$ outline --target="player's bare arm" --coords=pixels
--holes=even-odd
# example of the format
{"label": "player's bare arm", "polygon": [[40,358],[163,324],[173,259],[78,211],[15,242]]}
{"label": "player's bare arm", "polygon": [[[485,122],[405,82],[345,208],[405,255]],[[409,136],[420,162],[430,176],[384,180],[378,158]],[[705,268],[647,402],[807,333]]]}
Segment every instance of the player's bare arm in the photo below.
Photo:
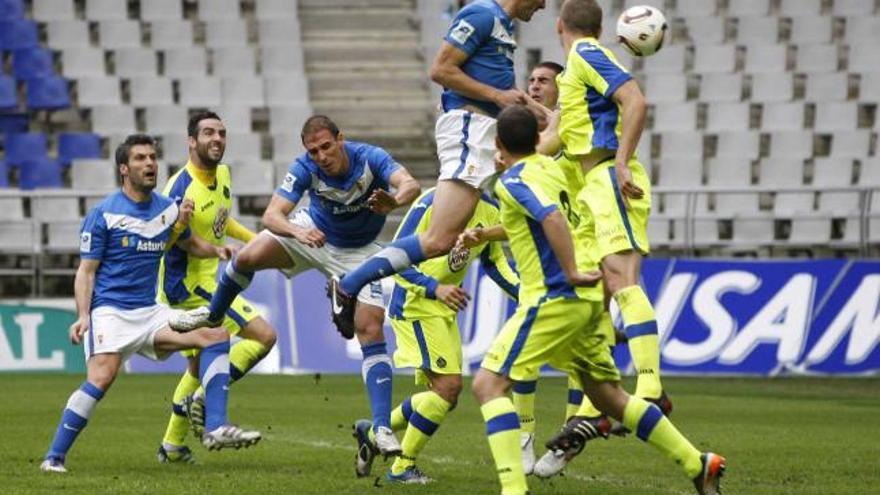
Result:
{"label": "player's bare arm", "polygon": [[526,103],[528,96],[521,90],[515,88],[501,90],[479,82],[468,76],[460,67],[470,58],[466,53],[447,42],[443,42],[430,70],[430,77],[434,82],[470,98],[492,102],[503,108],[510,105]]}
{"label": "player's bare arm", "polygon": [[69,334],[70,340],[73,344],[77,345],[82,342],[82,337],[90,326],[90,320],[91,302],[93,294],[96,273],[101,260],[81,258],[75,277],[74,286],[76,310],[77,310],[77,319],[69,328]]}
{"label": "player's bare arm", "polygon": [[466,248],[473,248],[485,243],[490,242],[502,241],[507,239],[507,234],[502,225],[498,224],[490,227],[477,227],[465,230],[459,237],[458,244]]}
{"label": "player's bare arm", "polygon": [[315,228],[308,229],[297,226],[288,220],[288,216],[294,209],[296,204],[282,197],[277,194],[273,194],[272,198],[262,217],[262,223],[269,231],[277,235],[287,237],[292,237],[301,243],[311,247],[319,247],[323,246],[326,239],[324,233]]}
{"label": "player's bare arm", "polygon": [[597,270],[586,273],[578,272],[576,265],[573,242],[567,221],[557,209],[546,216],[542,223],[542,228],[554,253],[559,261],[568,282],[576,286],[595,286],[601,278],[601,272]]}
{"label": "player's bare arm", "polygon": [[630,80],[619,87],[612,95],[613,100],[621,107],[622,123],[622,131],[615,157],[615,164],[618,182],[622,192],[625,196],[635,199],[641,199],[645,192],[634,183],[628,163],[634,152],[644,127],[646,116],[646,104],[644,96],[635,80]]}
{"label": "player's bare arm", "polygon": [[396,191],[394,195],[382,189],[376,189],[367,202],[369,208],[374,212],[382,215],[386,215],[397,208],[408,205],[416,199],[421,191],[420,185],[411,175],[407,170],[401,168],[396,171],[390,176],[389,181]]}
{"label": "player's bare arm", "polygon": [[193,234],[186,239],[178,240],[176,244],[189,254],[197,258],[219,258],[222,260],[227,260],[231,258],[235,251],[234,247],[226,245],[215,245],[208,242],[197,235]]}
{"label": "player's bare arm", "polygon": [[548,112],[547,119],[547,125],[540,134],[540,140],[536,147],[536,151],[541,154],[548,156],[554,156],[561,150],[562,143],[558,133],[558,127],[560,116],[560,112],[557,110]]}

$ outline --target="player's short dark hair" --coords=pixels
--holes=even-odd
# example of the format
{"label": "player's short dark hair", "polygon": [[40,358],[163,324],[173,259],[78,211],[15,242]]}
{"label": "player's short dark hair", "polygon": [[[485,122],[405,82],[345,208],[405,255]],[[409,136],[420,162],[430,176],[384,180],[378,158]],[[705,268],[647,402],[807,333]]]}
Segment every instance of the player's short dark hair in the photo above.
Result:
{"label": "player's short dark hair", "polygon": [[568,31],[584,34],[590,36],[598,36],[601,31],[603,15],[601,6],[594,0],[566,0],[562,6],[560,12],[560,20]]}
{"label": "player's short dark hair", "polygon": [[156,141],[154,137],[144,134],[131,134],[133,135],[128,135],[124,141],[118,145],[115,151],[115,159],[117,167],[123,164],[128,164],[130,156],[130,151],[133,146],[140,145],[148,145],[156,147]]}
{"label": "player's short dark hair", "polygon": [[542,61],[533,68],[546,68],[553,71],[558,75],[564,71],[564,67],[556,62],[550,61]]}
{"label": "player's short dark hair", "polygon": [[497,118],[497,135],[501,143],[508,152],[517,155],[529,155],[535,153],[536,145],[538,138],[538,121],[534,114],[523,105],[512,105],[501,111]]}
{"label": "player's short dark hair", "polygon": [[187,132],[189,137],[197,138],[199,123],[204,120],[213,119],[223,121],[218,114],[212,111],[206,110],[200,110],[193,114],[188,121]]}
{"label": "player's short dark hair", "polygon": [[319,114],[308,118],[303,125],[301,132],[301,139],[304,143],[305,136],[313,134],[322,130],[327,130],[332,134],[334,138],[338,137],[340,131],[336,123],[327,116]]}

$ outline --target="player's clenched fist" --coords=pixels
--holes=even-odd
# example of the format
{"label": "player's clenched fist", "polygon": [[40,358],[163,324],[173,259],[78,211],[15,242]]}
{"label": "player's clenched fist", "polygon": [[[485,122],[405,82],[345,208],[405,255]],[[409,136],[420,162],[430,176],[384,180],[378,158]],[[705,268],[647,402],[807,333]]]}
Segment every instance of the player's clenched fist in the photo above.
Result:
{"label": "player's clenched fist", "polygon": [[88,315],[80,316],[69,328],[69,337],[71,342],[76,345],[80,344],[82,342],[82,338],[84,334],[88,329],[90,325],[90,319]]}
{"label": "player's clenched fist", "polygon": [[178,223],[182,225],[188,226],[192,218],[194,210],[194,201],[189,198],[184,198],[179,208]]}

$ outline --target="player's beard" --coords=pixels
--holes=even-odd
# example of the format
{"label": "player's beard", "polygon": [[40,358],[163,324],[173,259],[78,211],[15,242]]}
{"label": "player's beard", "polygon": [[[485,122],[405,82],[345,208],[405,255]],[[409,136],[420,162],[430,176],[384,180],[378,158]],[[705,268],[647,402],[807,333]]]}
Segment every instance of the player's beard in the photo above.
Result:
{"label": "player's beard", "polygon": [[213,156],[209,148],[213,145],[209,143],[204,145],[200,144],[197,145],[196,150],[197,155],[202,164],[210,168],[216,167],[222,159],[225,149],[221,144],[220,151],[216,159]]}

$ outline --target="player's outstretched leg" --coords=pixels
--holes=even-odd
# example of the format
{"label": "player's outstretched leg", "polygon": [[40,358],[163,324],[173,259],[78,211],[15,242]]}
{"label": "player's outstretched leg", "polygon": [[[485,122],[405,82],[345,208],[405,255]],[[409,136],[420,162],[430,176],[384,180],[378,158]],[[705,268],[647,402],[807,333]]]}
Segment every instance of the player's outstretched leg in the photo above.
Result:
{"label": "player's outstretched leg", "polygon": [[229,361],[228,357],[229,347],[229,341],[222,341],[208,346],[203,349],[200,358],[200,380],[205,392],[205,428],[206,432],[202,437],[202,444],[211,451],[231,447],[238,448],[250,446],[258,442],[262,438],[258,431],[247,431],[228,423],[226,414],[228,401]]}
{"label": "player's outstretched leg", "polygon": [[486,424],[486,434],[496,467],[503,494],[510,495],[521,495],[529,492],[521,459],[519,420],[512,402],[504,393],[508,385],[507,378],[482,368],[477,373],[473,383],[473,391],[481,407],[481,412]]}
{"label": "player's outstretched leg", "polygon": [[254,272],[237,268],[237,258],[233,258],[227,265],[215,291],[208,307],[201,307],[178,314],[169,321],[169,326],[174,330],[180,332],[186,332],[202,327],[215,327],[221,324],[227,311],[235,298],[249,286],[254,276]]}
{"label": "player's outstretched leg", "polygon": [[401,450],[400,444],[392,431],[390,422],[392,393],[392,375],[391,360],[387,352],[386,343],[382,341],[362,345],[363,360],[362,365],[362,375],[369,400],[373,417],[372,426],[375,446],[379,453],[386,456],[398,455]]}
{"label": "player's outstretched leg", "polygon": [[41,471],[63,473],[67,472],[64,464],[67,453],[79,434],[84,429],[96,406],[103,396],[105,392],[89,381],[85,381],[70,397],[63,412],[50,448],[40,466]]}
{"label": "player's outstretched leg", "polygon": [[517,381],[513,382],[512,391],[512,398],[519,420],[521,435],[520,443],[523,465],[523,469],[526,475],[532,474],[535,466],[535,460],[534,446],[536,421],[534,412],[535,410],[535,396],[537,380],[531,380],[527,381]]}
{"label": "player's outstretched leg", "polygon": [[192,453],[184,444],[189,427],[189,423],[185,409],[185,401],[188,396],[196,391],[200,385],[199,379],[187,369],[183,374],[173,394],[171,407],[172,411],[164,437],[157,453],[158,460],[162,463],[182,462],[187,463],[195,462]]}

